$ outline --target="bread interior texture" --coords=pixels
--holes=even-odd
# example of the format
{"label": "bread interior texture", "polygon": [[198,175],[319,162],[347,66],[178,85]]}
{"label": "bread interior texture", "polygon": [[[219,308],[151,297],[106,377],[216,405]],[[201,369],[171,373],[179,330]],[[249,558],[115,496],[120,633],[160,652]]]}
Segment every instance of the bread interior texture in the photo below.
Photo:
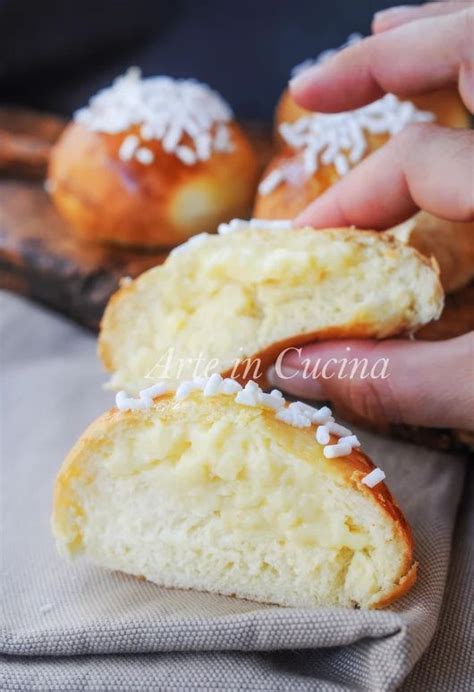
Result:
{"label": "bread interior texture", "polygon": [[348,459],[326,460],[314,438],[314,430],[298,430],[274,419],[274,412],[237,405],[225,396],[205,400],[195,393],[183,401],[167,400],[148,411],[110,414],[106,421],[89,430],[71,453],[57,481],[53,526],[60,551],[71,554],[82,552],[104,567],[140,576],[164,586],[197,589],[290,606],[328,605],[372,607],[389,595],[411,566],[411,552],[400,526],[365,486],[351,482],[346,471]]}
{"label": "bread interior texture", "polygon": [[105,313],[100,340],[100,352],[105,365],[112,373],[111,387],[135,392],[162,377],[174,382],[213,372],[229,372],[239,360],[263,352],[276,343],[303,342],[309,338],[348,337],[383,337],[413,330],[439,316],[444,301],[436,270],[413,249],[379,234],[345,229],[328,230],[298,229],[288,231],[248,229],[223,236],[212,236],[169,257],[165,264],[147,272],[114,296]]}

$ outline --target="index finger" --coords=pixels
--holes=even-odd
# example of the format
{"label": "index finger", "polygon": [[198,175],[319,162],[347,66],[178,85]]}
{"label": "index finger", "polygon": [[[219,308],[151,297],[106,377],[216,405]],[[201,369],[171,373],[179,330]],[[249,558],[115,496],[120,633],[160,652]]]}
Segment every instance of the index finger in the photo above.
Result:
{"label": "index finger", "polygon": [[458,83],[462,99],[471,112],[474,108],[472,32],[474,21],[474,10],[470,8],[446,15],[420,19],[368,38],[340,52],[322,64],[313,66],[297,75],[290,83],[291,94],[298,104],[308,109],[326,112],[334,112],[354,109],[377,99],[387,92],[408,96]]}
{"label": "index finger", "polygon": [[453,13],[472,6],[471,0],[460,0],[442,1],[438,0],[435,2],[429,2],[422,5],[416,5],[398,6],[379,11],[374,16],[372,24],[372,30],[374,34],[391,29],[403,24],[427,17],[434,16],[440,16]]}

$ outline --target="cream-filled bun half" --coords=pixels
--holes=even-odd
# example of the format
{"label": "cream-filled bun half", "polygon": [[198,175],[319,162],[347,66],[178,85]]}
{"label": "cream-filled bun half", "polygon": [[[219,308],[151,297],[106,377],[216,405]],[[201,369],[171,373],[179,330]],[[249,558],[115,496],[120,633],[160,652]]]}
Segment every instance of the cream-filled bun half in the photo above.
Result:
{"label": "cream-filled bun half", "polygon": [[233,376],[242,382],[253,378],[263,386],[266,370],[286,347],[329,338],[382,338],[415,330],[439,316],[443,306],[443,293],[435,266],[415,250],[394,239],[378,233],[347,228],[322,230],[292,228],[288,222],[236,221],[221,227],[218,235],[200,235],[174,250],[162,266],[153,268],[120,289],[111,299],[104,314],[99,341],[99,352],[106,369],[112,373],[111,387],[135,393],[155,380],[164,378],[173,383],[214,372]]}
{"label": "cream-filled bun half", "polygon": [[204,230],[215,229],[219,223],[250,211],[257,181],[258,165],[249,141],[233,118],[231,109],[221,96],[207,86],[192,80],[178,80],[167,77],[141,78],[140,70],[132,69],[111,86],[93,97],[88,106],[78,111],[52,150],[48,175],[48,189],[58,210],[71,224],[72,231],[87,240],[138,246],[173,246]]}
{"label": "cream-filled bun half", "polygon": [[416,579],[411,530],[385,484],[383,470],[376,468],[359,447],[357,437],[333,421],[328,408],[318,410],[300,403],[287,404],[279,392],[265,394],[252,382],[243,391],[235,381],[213,377],[181,386],[177,393],[161,393],[157,384],[137,400],[117,397],[121,410],[112,409],[89,427],[67,457],[56,481],[52,524],[58,548],[65,555],[83,554],[103,567],[142,577],[165,587],[195,589],[287,606],[308,607],[324,605],[369,608],[383,607],[407,591]]}

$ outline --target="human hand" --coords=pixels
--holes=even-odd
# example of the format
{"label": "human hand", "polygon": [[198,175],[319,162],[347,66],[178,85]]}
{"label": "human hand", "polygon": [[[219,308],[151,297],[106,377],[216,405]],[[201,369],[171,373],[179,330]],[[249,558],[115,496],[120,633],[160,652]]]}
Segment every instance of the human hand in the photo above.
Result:
{"label": "human hand", "polygon": [[[371,422],[398,422],[424,426],[474,429],[474,333],[440,343],[389,341],[347,341],[316,343],[296,351],[291,349],[278,363],[271,375],[274,384],[297,396],[316,399],[330,399]],[[375,16],[373,24],[374,35],[300,74],[290,85],[293,98],[305,108],[331,112],[357,108],[389,92],[408,97],[414,94],[456,83],[464,102],[472,113],[474,106],[474,50],[471,44],[474,19],[473,4],[440,2],[417,7],[394,8]],[[411,215],[420,207],[436,215],[453,220],[472,220],[474,216],[473,168],[474,154],[474,133],[424,124],[410,126],[365,160],[315,201],[296,218],[297,223],[321,227],[355,225],[362,228],[383,228],[392,226]],[[341,362],[345,358],[367,363],[368,378],[357,367],[351,376],[339,377]],[[372,377],[373,365],[387,359],[386,377]]]}
{"label": "human hand", "polygon": [[[359,107],[379,98],[387,91],[405,97],[445,86],[458,84],[461,97],[470,111],[474,111],[474,8],[471,3],[440,2],[419,7],[395,8],[376,15],[373,23],[374,35],[342,51],[326,61],[299,74],[290,84],[291,93],[298,105],[324,112],[342,111]],[[388,228],[409,217],[420,207],[440,217],[460,221],[468,221],[474,218],[473,162],[474,158],[474,134],[467,130],[452,130],[429,124],[410,125],[353,169],[350,173],[319,197],[297,217],[297,223],[320,227],[354,225],[361,228]]]}

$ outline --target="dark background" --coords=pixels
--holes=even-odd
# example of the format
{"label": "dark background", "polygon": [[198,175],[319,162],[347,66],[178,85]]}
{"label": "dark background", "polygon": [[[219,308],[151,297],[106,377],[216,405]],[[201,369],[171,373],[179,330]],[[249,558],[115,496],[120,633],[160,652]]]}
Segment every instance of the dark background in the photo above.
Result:
{"label": "dark background", "polygon": [[378,10],[397,4],[397,0],[245,0],[239,2],[228,0],[59,0],[0,0],[0,100],[68,114],[85,103],[92,94],[132,64],[140,66],[146,75],[163,74],[179,77],[194,77],[215,87],[230,103],[238,116],[270,120],[275,103],[285,84],[292,67],[306,58],[315,56],[322,50],[340,45],[351,32],[369,33],[372,15]]}

